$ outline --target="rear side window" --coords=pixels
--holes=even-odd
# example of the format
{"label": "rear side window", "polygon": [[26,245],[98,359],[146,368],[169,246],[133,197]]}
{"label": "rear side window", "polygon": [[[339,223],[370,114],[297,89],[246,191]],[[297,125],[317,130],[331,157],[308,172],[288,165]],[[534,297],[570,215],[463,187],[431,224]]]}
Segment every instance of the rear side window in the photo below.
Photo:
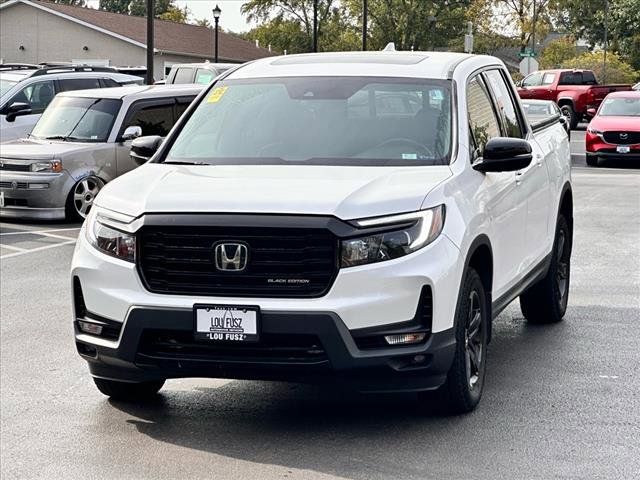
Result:
{"label": "rear side window", "polygon": [[193,101],[196,97],[182,97],[177,100],[176,109],[176,114],[175,121],[177,121],[182,115]]}
{"label": "rear side window", "polygon": [[15,103],[25,103],[31,105],[32,113],[37,114],[42,113],[53,99],[56,93],[53,81],[49,80],[37,82],[32,83],[24,88],[13,97],[7,104],[9,106]]}
{"label": "rear side window", "polygon": [[494,111],[490,97],[487,90],[479,76],[475,76],[469,83],[467,89],[467,103],[469,122],[472,138],[476,148],[482,151],[489,139],[500,136],[500,129],[499,122]]}
{"label": "rear side window", "polygon": [[66,79],[60,80],[61,90],[64,91],[82,90],[89,89],[100,88],[100,83],[98,78],[75,78],[71,79]]}
{"label": "rear side window", "polygon": [[178,84],[187,84],[193,82],[193,69],[189,68],[179,68],[175,76],[173,83]]}
{"label": "rear side window", "polygon": [[582,85],[586,84],[582,72],[563,72],[560,76],[559,85]]}
{"label": "rear side window", "polygon": [[152,135],[166,136],[172,127],[174,122],[173,113],[173,102],[169,103],[140,105],[133,108],[133,112],[129,114],[127,119],[122,127],[122,131],[130,126],[137,126],[141,127],[143,136]]}
{"label": "rear side window", "polygon": [[200,84],[206,85],[210,83],[216,77],[216,73],[210,70],[206,69],[198,68],[196,74],[195,83]]}
{"label": "rear side window", "polygon": [[510,88],[507,85],[503,74],[497,70],[490,70],[485,73],[489,84],[493,92],[498,112],[501,118],[507,136],[512,137],[522,138],[523,134],[523,130],[521,124]]}
{"label": "rear side window", "polygon": [[113,87],[119,87],[120,85],[119,83],[114,80],[110,78],[103,78],[102,81],[104,87],[112,88]]}

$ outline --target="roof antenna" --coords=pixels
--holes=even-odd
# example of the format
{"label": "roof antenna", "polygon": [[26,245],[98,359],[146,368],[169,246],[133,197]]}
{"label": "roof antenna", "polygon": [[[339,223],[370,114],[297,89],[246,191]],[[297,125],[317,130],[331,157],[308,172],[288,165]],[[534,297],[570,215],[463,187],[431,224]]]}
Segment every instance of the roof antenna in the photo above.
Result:
{"label": "roof antenna", "polygon": [[396,51],[395,44],[394,42],[389,42],[385,47],[383,50],[383,51],[388,52],[394,52]]}

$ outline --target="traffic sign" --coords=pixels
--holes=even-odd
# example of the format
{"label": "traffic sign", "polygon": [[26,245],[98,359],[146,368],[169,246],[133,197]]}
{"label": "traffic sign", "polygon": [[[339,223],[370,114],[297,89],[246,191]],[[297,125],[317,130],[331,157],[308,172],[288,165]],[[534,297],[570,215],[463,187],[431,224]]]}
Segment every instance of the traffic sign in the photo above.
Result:
{"label": "traffic sign", "polygon": [[527,51],[523,52],[519,52],[519,54],[518,54],[520,58],[524,58],[529,57],[533,58],[537,56],[537,53],[536,53],[532,51]]}

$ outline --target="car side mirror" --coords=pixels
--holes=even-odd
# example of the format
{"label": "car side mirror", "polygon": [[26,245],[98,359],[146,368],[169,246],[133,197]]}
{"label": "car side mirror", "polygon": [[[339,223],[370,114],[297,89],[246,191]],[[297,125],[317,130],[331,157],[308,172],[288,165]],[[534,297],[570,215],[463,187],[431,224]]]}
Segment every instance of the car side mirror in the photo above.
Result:
{"label": "car side mirror", "polygon": [[485,146],[482,157],[475,161],[472,166],[476,170],[482,172],[507,172],[520,170],[529,166],[532,160],[532,149],[530,144],[525,140],[517,138],[503,137],[497,137],[489,140]]}
{"label": "car side mirror", "polygon": [[6,110],[6,119],[9,123],[15,121],[15,118],[19,116],[28,115],[32,113],[32,109],[30,104],[25,103],[21,102],[15,102],[9,106]]}
{"label": "car side mirror", "polygon": [[139,126],[130,126],[125,129],[125,130],[122,136],[122,141],[126,141],[135,139],[142,136],[142,128]]}
{"label": "car side mirror", "polygon": [[597,111],[595,108],[588,108],[587,111],[587,115],[591,116],[589,117],[594,117],[596,115]]}
{"label": "car side mirror", "polygon": [[139,165],[146,163],[155,153],[159,148],[163,141],[163,137],[155,135],[153,136],[145,136],[134,139],[131,145],[130,157]]}

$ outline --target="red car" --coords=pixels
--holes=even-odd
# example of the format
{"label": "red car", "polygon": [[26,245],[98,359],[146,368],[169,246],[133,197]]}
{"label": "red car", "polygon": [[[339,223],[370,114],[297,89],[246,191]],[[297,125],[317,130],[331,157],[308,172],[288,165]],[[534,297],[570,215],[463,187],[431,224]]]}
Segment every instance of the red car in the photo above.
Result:
{"label": "red car", "polygon": [[588,165],[597,167],[599,159],[619,159],[640,161],[640,91],[611,92],[605,99],[596,113],[595,109],[591,112],[594,116],[588,126],[586,136],[586,160]]}

